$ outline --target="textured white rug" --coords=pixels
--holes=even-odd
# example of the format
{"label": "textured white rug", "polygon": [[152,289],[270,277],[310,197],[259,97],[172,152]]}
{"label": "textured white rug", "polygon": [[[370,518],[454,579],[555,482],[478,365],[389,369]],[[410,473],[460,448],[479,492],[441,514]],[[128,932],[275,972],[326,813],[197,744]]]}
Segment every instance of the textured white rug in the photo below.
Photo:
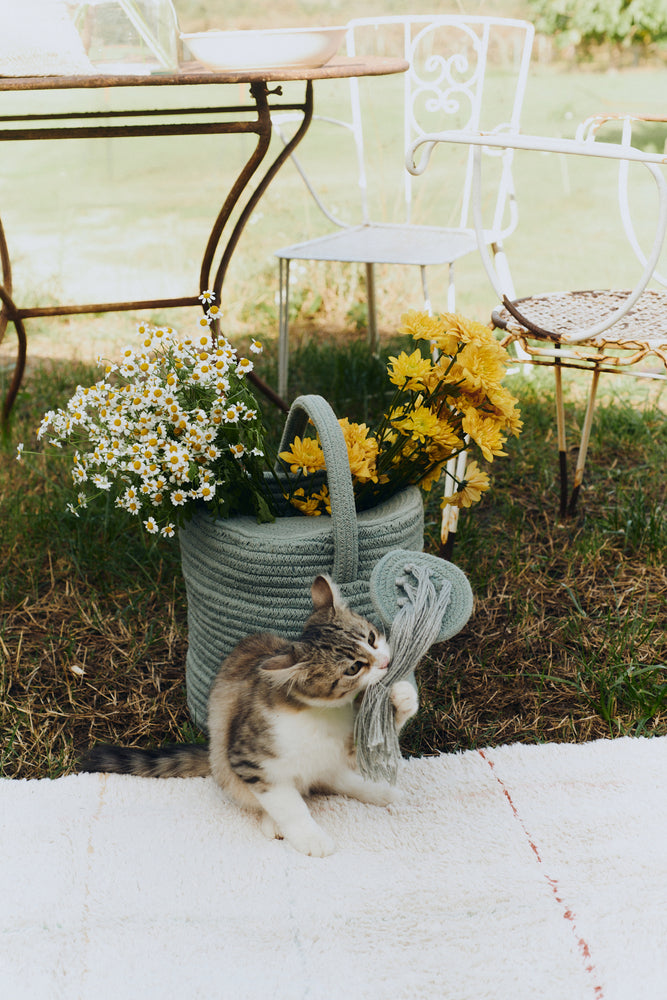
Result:
{"label": "textured white rug", "polygon": [[85,775],[50,781],[0,781],[0,996],[14,999],[192,998],[242,1000],[597,1000],[660,1000],[667,997],[667,739],[600,741],[586,745],[516,746],[406,762],[401,773],[402,802],[384,810],[343,799],[316,799],[312,809],[340,846],[329,859],[304,858],[282,843],[265,841],[256,823],[227,803],[209,779],[155,781],[129,777]]}

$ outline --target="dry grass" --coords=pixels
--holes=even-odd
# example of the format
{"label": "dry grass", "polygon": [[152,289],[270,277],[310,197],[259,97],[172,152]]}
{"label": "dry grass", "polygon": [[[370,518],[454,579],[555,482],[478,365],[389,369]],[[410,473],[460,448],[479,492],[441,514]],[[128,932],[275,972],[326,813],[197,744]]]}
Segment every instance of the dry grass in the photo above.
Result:
{"label": "dry grass", "polygon": [[[14,777],[54,776],[76,768],[75,750],[102,740],[151,743],[157,738],[179,738],[184,719],[182,687],[186,642],[183,616],[177,613],[181,595],[166,598],[159,580],[152,595],[125,593],[101,597],[83,581],[70,581],[70,566],[53,567],[45,593],[29,596],[5,613],[3,627],[3,708],[4,722],[3,772]],[[130,621],[127,615],[128,605],[134,609]]]}
{"label": "dry grass", "polygon": [[[477,603],[472,623],[444,649],[435,650],[422,669],[423,712],[407,736],[406,746],[416,752],[451,750],[509,742],[580,741],[630,734],[667,733],[667,684],[664,677],[667,575],[663,566],[636,566],[633,560],[620,559],[612,550],[587,559],[569,558],[567,553],[550,561],[541,569],[528,561],[518,574],[500,570]],[[642,695],[632,673],[660,662]],[[526,556],[551,548],[555,539],[551,533],[526,545]]]}

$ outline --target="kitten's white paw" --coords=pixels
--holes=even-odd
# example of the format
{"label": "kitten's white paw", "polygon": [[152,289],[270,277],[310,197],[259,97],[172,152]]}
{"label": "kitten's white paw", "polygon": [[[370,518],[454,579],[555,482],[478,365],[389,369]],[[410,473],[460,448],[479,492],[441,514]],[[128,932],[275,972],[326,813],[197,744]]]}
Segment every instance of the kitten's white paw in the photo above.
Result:
{"label": "kitten's white paw", "polygon": [[398,797],[398,792],[394,787],[385,782],[367,783],[367,796],[366,800],[368,803],[380,806],[386,806],[396,801]]}
{"label": "kitten's white paw", "polygon": [[262,832],[268,839],[272,840],[276,839],[280,840],[284,839],[282,833],[272,817],[265,813],[261,816],[261,821],[260,823]]}
{"label": "kitten's white paw", "polygon": [[292,832],[288,838],[288,842],[298,851],[303,854],[314,857],[325,857],[331,855],[335,850],[335,843],[324,831],[317,827],[313,829],[300,831],[298,833]]}
{"label": "kitten's white paw", "polygon": [[419,708],[418,694],[413,685],[408,681],[400,681],[392,686],[390,693],[390,697],[395,713],[395,724],[397,729],[401,728],[407,720],[416,714]]}

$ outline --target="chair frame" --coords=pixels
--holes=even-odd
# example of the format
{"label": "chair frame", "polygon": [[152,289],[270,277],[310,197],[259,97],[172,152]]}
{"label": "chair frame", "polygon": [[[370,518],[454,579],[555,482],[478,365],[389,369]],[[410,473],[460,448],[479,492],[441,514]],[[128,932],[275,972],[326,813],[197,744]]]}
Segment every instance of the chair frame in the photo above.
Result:
{"label": "chair frame", "polygon": [[[504,318],[497,309],[493,314],[493,324],[508,331],[501,343],[518,342],[529,355],[528,363],[553,365],[555,374],[556,410],[560,471],[560,510],[562,516],[574,515],[582,482],[593,419],[598,382],[601,372],[623,373],[662,380],[667,379],[667,373],[634,371],[630,367],[650,354],[661,359],[667,369],[667,336],[662,343],[643,344],[608,341],[616,350],[626,351],[626,355],[604,354],[604,334],[625,317],[645,292],[652,278],[667,288],[667,279],[656,269],[667,231],[667,179],[663,169],[667,164],[667,154],[646,153],[631,145],[631,126],[634,121],[667,121],[660,117],[635,115],[595,115],[581,124],[574,139],[558,139],[541,136],[480,133],[474,136],[463,132],[445,132],[421,138],[411,145],[406,160],[407,171],[418,175],[425,170],[433,148],[438,142],[467,144],[473,150],[474,166],[473,217],[480,255],[490,282],[509,316]],[[480,197],[482,150],[487,146],[616,160],[619,165],[619,207],[626,236],[642,268],[641,275],[620,305],[601,321],[570,331],[560,331],[556,328],[545,329],[526,316],[524,303],[530,303],[530,298],[517,300],[493,262],[485,244]],[[567,449],[561,372],[564,367],[591,370],[592,376],[578,454],[572,491],[568,501]],[[633,162],[643,165],[655,181],[658,201],[654,235],[650,253],[644,254],[637,240],[629,206],[628,189],[629,164]],[[613,120],[622,122],[622,143],[596,142],[601,125]],[[548,342],[546,347],[529,343],[529,338]],[[418,163],[415,158],[422,144],[425,148]]]}
{"label": "chair frame", "polygon": [[[492,29],[508,28],[524,34],[516,72],[509,119],[495,128],[512,133],[518,130],[533,44],[534,28],[529,22],[517,19],[486,16],[443,14],[439,15],[415,15],[357,18],[347,23],[346,50],[349,57],[356,57],[358,32],[397,25],[403,27],[403,48],[409,67],[403,79],[403,150],[426,134],[415,113],[416,100],[430,95],[432,105],[443,108],[449,101],[452,107],[464,94],[470,103],[470,114],[465,131],[479,128],[483,105],[483,87],[479,86],[478,76],[484,83]],[[369,190],[359,80],[350,78],[351,121],[315,116],[320,120],[343,128],[352,136],[357,159],[361,222],[358,226],[345,223],[328,209],[297,157],[292,159],[308,190],[325,217],[340,230],[351,232],[373,225],[368,195]],[[513,151],[489,151],[502,162],[491,228],[484,234],[508,283],[512,281],[504,259],[503,240],[516,228],[518,217],[511,169]],[[469,69],[464,60],[451,53],[447,59],[435,52],[430,58],[429,73],[439,75],[437,81],[420,77],[414,55],[429,33],[449,26],[464,31],[471,40],[477,54],[477,62],[468,79],[462,78]],[[299,256],[299,247],[305,248],[301,259],[312,259],[305,250],[317,241],[310,240],[276,251],[279,261],[279,394],[286,395],[288,371],[289,260]],[[475,249],[476,234],[471,219],[473,184],[473,158],[470,152],[467,158],[458,226],[441,228],[469,238],[470,246],[460,257]],[[378,349],[378,334],[376,318],[374,264],[366,262],[369,344],[375,354]],[[395,230],[411,224],[414,179],[408,171],[404,171],[403,186],[404,222],[397,224],[379,224]],[[455,312],[455,259],[442,261],[448,265],[447,309]],[[420,264],[424,308],[430,313],[431,305],[426,276],[426,265]],[[285,115],[275,127],[283,142],[287,142],[280,125],[289,119]]]}

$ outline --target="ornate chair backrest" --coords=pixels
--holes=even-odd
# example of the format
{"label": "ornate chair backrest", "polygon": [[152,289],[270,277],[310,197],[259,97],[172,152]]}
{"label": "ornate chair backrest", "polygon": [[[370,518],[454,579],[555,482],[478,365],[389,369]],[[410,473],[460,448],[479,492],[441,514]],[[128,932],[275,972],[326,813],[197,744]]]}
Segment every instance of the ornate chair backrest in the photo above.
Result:
{"label": "ornate chair backrest", "polygon": [[[403,55],[410,68],[399,80],[403,90],[402,154],[419,136],[448,129],[518,132],[535,30],[527,21],[503,18],[455,15],[422,15],[361,18],[348,22],[347,51],[350,56],[373,54]],[[356,148],[364,221],[377,221],[378,202],[374,197],[374,175],[378,169],[389,169],[389,157],[381,155],[389,146],[390,122],[384,118],[376,119],[363,108],[362,91],[369,81],[351,80],[352,127]],[[423,216],[418,220],[467,229],[471,227],[472,155],[469,151],[457,166],[449,191],[440,180],[437,190],[423,196],[432,219]],[[517,225],[511,170],[513,151],[491,151],[498,161],[497,182],[492,228],[500,240]],[[403,208],[386,207],[387,184],[383,180],[384,212],[395,208],[396,221],[415,222],[415,179],[403,169],[404,154],[394,166],[403,194],[395,199]],[[373,165],[368,133],[373,132],[373,144],[381,150],[378,164]],[[448,201],[448,219],[438,218],[440,201]],[[455,211],[451,206],[452,199],[457,203]]]}

